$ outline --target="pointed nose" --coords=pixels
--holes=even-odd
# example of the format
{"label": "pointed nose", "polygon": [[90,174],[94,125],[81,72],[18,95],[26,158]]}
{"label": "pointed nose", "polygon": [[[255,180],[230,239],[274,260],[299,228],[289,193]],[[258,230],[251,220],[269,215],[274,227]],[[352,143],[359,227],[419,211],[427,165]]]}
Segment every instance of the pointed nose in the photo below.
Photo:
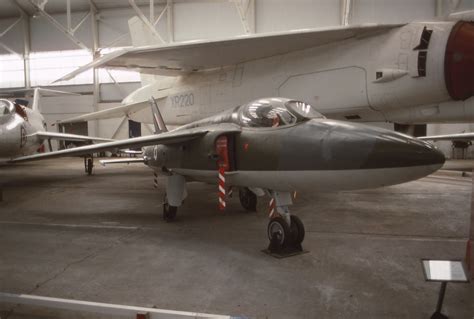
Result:
{"label": "pointed nose", "polygon": [[441,168],[445,161],[444,154],[436,148],[433,144],[402,134],[388,131],[380,134],[376,137],[375,143],[366,163],[368,168],[376,168],[380,167],[389,168],[418,167],[424,167],[427,175]]}
{"label": "pointed nose", "polygon": [[474,95],[474,23],[471,22],[459,21],[454,26],[450,34],[447,44],[445,56],[445,78],[446,86],[451,97],[455,100],[464,100]]}

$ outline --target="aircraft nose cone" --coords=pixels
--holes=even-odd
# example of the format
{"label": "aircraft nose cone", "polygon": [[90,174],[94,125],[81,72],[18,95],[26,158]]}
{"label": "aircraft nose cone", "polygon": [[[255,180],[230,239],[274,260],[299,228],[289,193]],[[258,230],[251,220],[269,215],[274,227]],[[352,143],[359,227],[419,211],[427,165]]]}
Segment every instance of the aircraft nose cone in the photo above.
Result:
{"label": "aircraft nose cone", "polygon": [[385,132],[378,135],[375,142],[374,147],[368,158],[366,165],[371,168],[383,168],[424,167],[427,175],[439,169],[444,164],[445,160],[444,154],[433,145],[429,143],[406,135],[393,132]]}
{"label": "aircraft nose cone", "polygon": [[445,78],[446,86],[451,97],[455,100],[464,100],[474,95],[474,23],[470,22],[460,21],[454,25],[449,37],[447,44],[445,56]]}

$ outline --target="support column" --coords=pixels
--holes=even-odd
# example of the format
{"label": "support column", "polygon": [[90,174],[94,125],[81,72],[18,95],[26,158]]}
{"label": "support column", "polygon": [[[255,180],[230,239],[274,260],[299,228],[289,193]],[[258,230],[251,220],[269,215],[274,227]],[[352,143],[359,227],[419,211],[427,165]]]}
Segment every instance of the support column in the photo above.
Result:
{"label": "support column", "polygon": [[24,63],[24,72],[25,86],[27,89],[31,88],[30,56],[30,50],[31,52],[30,46],[31,42],[30,31],[30,25],[29,16],[25,16],[23,17],[24,39],[24,55],[23,59]]}
{"label": "support column", "polygon": [[341,0],[341,25],[345,26],[349,25],[349,23],[352,7],[351,9],[352,4],[351,0]]}
{"label": "support column", "polygon": [[471,278],[472,279],[474,279],[474,171],[473,169],[472,179],[473,177],[472,184],[471,204],[470,225],[470,229],[469,238],[467,242],[466,252],[466,256],[465,257],[468,268]]}
{"label": "support column", "polygon": [[167,14],[167,20],[168,38],[168,42],[170,43],[174,42],[174,29],[173,10],[173,0],[167,0],[167,8],[166,6]]}
{"label": "support column", "polygon": [[[99,40],[98,23],[97,10],[93,2],[91,0],[90,4],[91,18],[92,28],[93,46],[92,50],[93,56],[93,60],[100,58],[99,47]],[[99,70],[94,67],[93,70],[93,112],[98,112],[98,104],[100,101],[100,87]],[[99,131],[99,125],[97,119],[94,123],[95,136],[100,136]]]}

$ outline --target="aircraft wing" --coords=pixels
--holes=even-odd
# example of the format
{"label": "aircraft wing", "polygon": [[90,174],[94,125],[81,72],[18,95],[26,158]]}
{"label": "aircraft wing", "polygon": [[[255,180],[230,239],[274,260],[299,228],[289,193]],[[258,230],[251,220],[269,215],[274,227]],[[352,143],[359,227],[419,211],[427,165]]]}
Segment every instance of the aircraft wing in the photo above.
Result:
{"label": "aircraft wing", "polygon": [[79,147],[57,151],[26,156],[16,158],[11,160],[10,163],[22,162],[61,157],[86,155],[89,154],[105,151],[128,148],[136,148],[153,145],[164,144],[174,144],[187,142],[196,138],[203,136],[209,132],[214,131],[222,131],[222,133],[233,133],[240,132],[240,128],[235,125],[229,124],[227,125],[219,125],[204,127],[199,127],[191,129],[176,130],[159,134],[116,141]]}
{"label": "aircraft wing", "polygon": [[44,131],[42,132],[37,132],[33,134],[28,136],[29,137],[39,137],[39,138],[44,140],[49,139],[58,140],[79,141],[83,141],[104,142],[110,142],[114,140],[110,139],[96,137],[92,137],[83,135],[70,134],[64,133],[48,132]]}
{"label": "aircraft wing", "polygon": [[108,109],[81,115],[63,120],[58,121],[57,123],[63,124],[67,123],[71,123],[103,119],[108,119],[126,116],[129,116],[149,106],[148,101],[141,102],[132,104],[122,105]]}
{"label": "aircraft wing", "polygon": [[221,67],[228,65],[233,65],[257,59],[269,57],[323,45],[352,38],[365,36],[399,27],[404,24],[360,24],[362,25],[329,27],[314,29],[307,29],[252,35],[245,35],[223,40],[197,40],[168,45],[155,45],[125,48],[106,55],[87,64],[55,81],[56,82],[68,80],[91,68],[98,67],[135,70],[141,73],[174,76]]}
{"label": "aircraft wing", "polygon": [[422,137],[418,137],[418,139],[424,140],[437,141],[444,140],[453,141],[474,140],[474,132],[470,132],[468,133],[448,134],[442,135],[426,136]]}
{"label": "aircraft wing", "polygon": [[80,96],[81,94],[76,93],[72,92],[56,90],[41,88],[42,87],[37,87],[35,88],[23,89],[19,89],[2,91],[0,94],[2,96],[16,96],[20,94],[23,95],[30,93],[38,92],[40,93],[42,97],[46,97],[57,96],[65,95]]}
{"label": "aircraft wing", "polygon": [[[58,121],[57,123],[63,124],[67,123],[71,123],[87,121],[93,120],[108,119],[126,116],[129,117],[134,114],[150,106],[150,101],[143,101],[141,102],[122,105],[108,109],[90,113]],[[170,90],[165,89],[158,92],[157,91],[154,95],[155,100],[159,100],[168,96]]]}

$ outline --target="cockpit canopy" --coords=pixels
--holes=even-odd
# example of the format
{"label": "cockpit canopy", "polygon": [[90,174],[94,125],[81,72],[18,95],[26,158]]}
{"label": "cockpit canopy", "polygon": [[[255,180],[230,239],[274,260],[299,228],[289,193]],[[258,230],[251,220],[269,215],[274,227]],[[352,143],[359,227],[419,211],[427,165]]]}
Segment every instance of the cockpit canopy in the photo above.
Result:
{"label": "cockpit canopy", "polygon": [[0,117],[2,117],[8,115],[13,114],[15,109],[14,105],[11,101],[3,99],[0,99]]}
{"label": "cockpit canopy", "polygon": [[316,118],[324,118],[324,116],[312,108],[312,106],[304,102],[283,98],[268,98],[264,99],[259,99],[242,106],[240,110],[239,118],[241,125],[249,127],[277,127],[290,125]]}

